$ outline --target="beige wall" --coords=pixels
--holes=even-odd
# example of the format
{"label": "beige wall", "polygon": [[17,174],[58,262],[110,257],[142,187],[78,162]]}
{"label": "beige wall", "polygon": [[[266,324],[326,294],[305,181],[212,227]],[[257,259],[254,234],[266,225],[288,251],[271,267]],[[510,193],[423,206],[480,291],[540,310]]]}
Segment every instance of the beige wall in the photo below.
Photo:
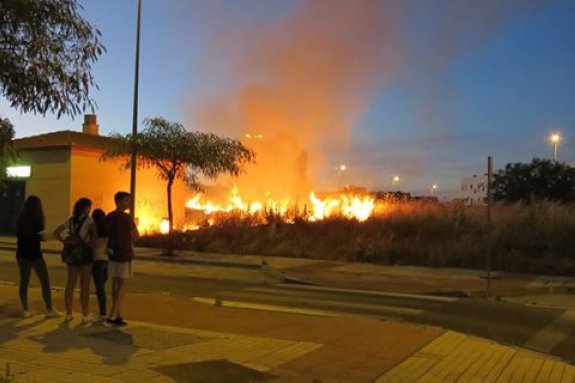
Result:
{"label": "beige wall", "polygon": [[[71,185],[69,199],[70,207],[78,198],[85,197],[90,198],[94,203],[94,208],[102,208],[106,213],[114,209],[113,195],[118,191],[130,191],[130,172],[122,168],[123,162],[100,162],[101,151],[90,149],[74,148],[72,152],[71,171]],[[166,182],[157,178],[157,170],[152,168],[138,170],[136,188],[136,214],[140,230],[145,232],[158,231],[161,219],[167,216],[167,203]],[[186,185],[181,181],[177,181],[173,188],[173,202],[174,223],[177,229],[184,224],[185,214],[185,201],[187,196]]]}
{"label": "beige wall", "polygon": [[69,149],[64,148],[60,149],[48,149],[20,150],[21,163],[31,166],[31,174],[30,178],[26,180],[26,195],[36,195],[42,200],[44,211],[46,218],[46,227],[49,233],[53,231],[68,215],[70,194],[70,172]]}

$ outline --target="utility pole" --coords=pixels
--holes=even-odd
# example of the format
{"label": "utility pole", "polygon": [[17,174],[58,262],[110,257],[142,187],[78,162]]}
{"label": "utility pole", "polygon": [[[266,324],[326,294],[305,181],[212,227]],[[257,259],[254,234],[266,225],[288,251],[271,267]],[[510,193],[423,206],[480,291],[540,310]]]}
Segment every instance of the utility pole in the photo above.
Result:
{"label": "utility pole", "polygon": [[491,188],[492,184],[492,157],[488,155],[487,170],[487,233],[487,238],[488,242],[486,258],[486,262],[487,276],[486,274],[487,291],[490,291],[491,275],[491,253],[492,249],[491,222],[491,216],[492,192]]}
{"label": "utility pole", "polygon": [[138,132],[138,97],[139,75],[140,36],[141,16],[141,0],[138,0],[137,7],[137,26],[136,43],[135,66],[134,96],[133,101],[133,112],[132,135],[132,149],[130,165],[130,185],[131,203],[130,212],[133,219],[136,215],[135,207],[136,205],[136,172],[137,164],[136,139]]}

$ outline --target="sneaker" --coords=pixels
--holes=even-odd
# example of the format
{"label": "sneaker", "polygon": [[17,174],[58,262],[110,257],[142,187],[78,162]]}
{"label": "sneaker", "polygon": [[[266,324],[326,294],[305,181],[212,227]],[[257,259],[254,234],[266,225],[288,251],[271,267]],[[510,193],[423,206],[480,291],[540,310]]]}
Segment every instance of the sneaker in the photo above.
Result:
{"label": "sneaker", "polygon": [[24,310],[22,314],[22,318],[24,319],[33,317],[34,314],[30,311],[28,310]]}
{"label": "sneaker", "polygon": [[89,314],[84,316],[83,315],[81,323],[84,324],[86,324],[91,323],[95,321],[95,317],[91,314]]}
{"label": "sneaker", "polygon": [[113,327],[122,327],[127,325],[127,321],[126,323],[121,317],[118,317],[114,319],[106,318],[105,323],[107,325]]}
{"label": "sneaker", "polygon": [[73,320],[73,316],[71,314],[67,314],[65,318],[66,323],[67,322],[71,322]]}
{"label": "sneaker", "polygon": [[52,318],[56,318],[61,317],[62,314],[59,312],[55,310],[51,310],[47,312],[46,311],[45,317],[48,319]]}

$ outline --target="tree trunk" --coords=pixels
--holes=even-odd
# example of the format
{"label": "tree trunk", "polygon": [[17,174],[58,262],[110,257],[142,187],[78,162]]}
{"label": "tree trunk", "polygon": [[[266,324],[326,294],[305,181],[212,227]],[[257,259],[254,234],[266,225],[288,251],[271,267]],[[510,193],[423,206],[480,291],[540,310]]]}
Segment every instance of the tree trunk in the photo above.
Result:
{"label": "tree trunk", "polygon": [[169,230],[168,233],[168,255],[173,257],[174,253],[173,227],[173,222],[172,199],[172,189],[174,177],[168,178],[167,189],[168,213]]}

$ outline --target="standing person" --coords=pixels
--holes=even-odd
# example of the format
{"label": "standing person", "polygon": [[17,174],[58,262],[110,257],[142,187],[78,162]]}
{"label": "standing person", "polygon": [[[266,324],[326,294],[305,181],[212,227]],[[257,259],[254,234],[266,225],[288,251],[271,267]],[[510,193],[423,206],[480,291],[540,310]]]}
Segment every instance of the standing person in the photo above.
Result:
{"label": "standing person", "polygon": [[116,208],[113,212],[109,213],[106,218],[109,242],[108,241],[109,257],[109,274],[112,278],[113,302],[106,324],[113,326],[123,326],[127,324],[119,315],[127,289],[127,281],[132,275],[132,261],[134,257],[133,241],[137,239],[139,235],[137,228],[131,216],[125,212],[131,205],[131,195],[126,192],[117,192],[114,197]]}
{"label": "standing person", "polygon": [[25,201],[17,217],[16,223],[17,231],[17,245],[16,258],[18,263],[20,276],[19,291],[19,295],[23,311],[22,317],[27,318],[32,317],[33,313],[29,310],[28,301],[28,292],[31,270],[34,270],[41,284],[42,294],[46,310],[46,318],[53,318],[61,316],[53,307],[51,293],[49,276],[46,263],[41,250],[41,241],[45,241],[45,220],[41,200],[36,195],[30,195]]}
{"label": "standing person", "polygon": [[[82,256],[72,259],[67,259],[63,257],[63,261],[67,264],[67,281],[65,293],[66,321],[71,321],[73,318],[72,314],[74,290],[77,282],[78,276],[80,276],[80,299],[82,310],[82,323],[91,322],[93,319],[89,312],[89,291],[93,259],[92,253],[85,252]],[[80,198],[74,205],[72,216],[58,227],[54,232],[54,237],[66,245],[66,240],[73,236],[78,237],[80,242],[79,246],[90,249],[92,242],[97,236],[96,228],[90,214],[92,203],[88,198]],[[66,237],[62,237],[65,232]]]}
{"label": "standing person", "polygon": [[99,313],[98,320],[105,320],[107,312],[105,286],[108,276],[108,254],[107,256],[108,238],[106,220],[106,215],[102,209],[95,209],[92,214],[92,218],[96,228],[97,236],[93,242],[93,250],[94,260],[92,272],[92,276],[96,290],[97,298],[98,299]]}

